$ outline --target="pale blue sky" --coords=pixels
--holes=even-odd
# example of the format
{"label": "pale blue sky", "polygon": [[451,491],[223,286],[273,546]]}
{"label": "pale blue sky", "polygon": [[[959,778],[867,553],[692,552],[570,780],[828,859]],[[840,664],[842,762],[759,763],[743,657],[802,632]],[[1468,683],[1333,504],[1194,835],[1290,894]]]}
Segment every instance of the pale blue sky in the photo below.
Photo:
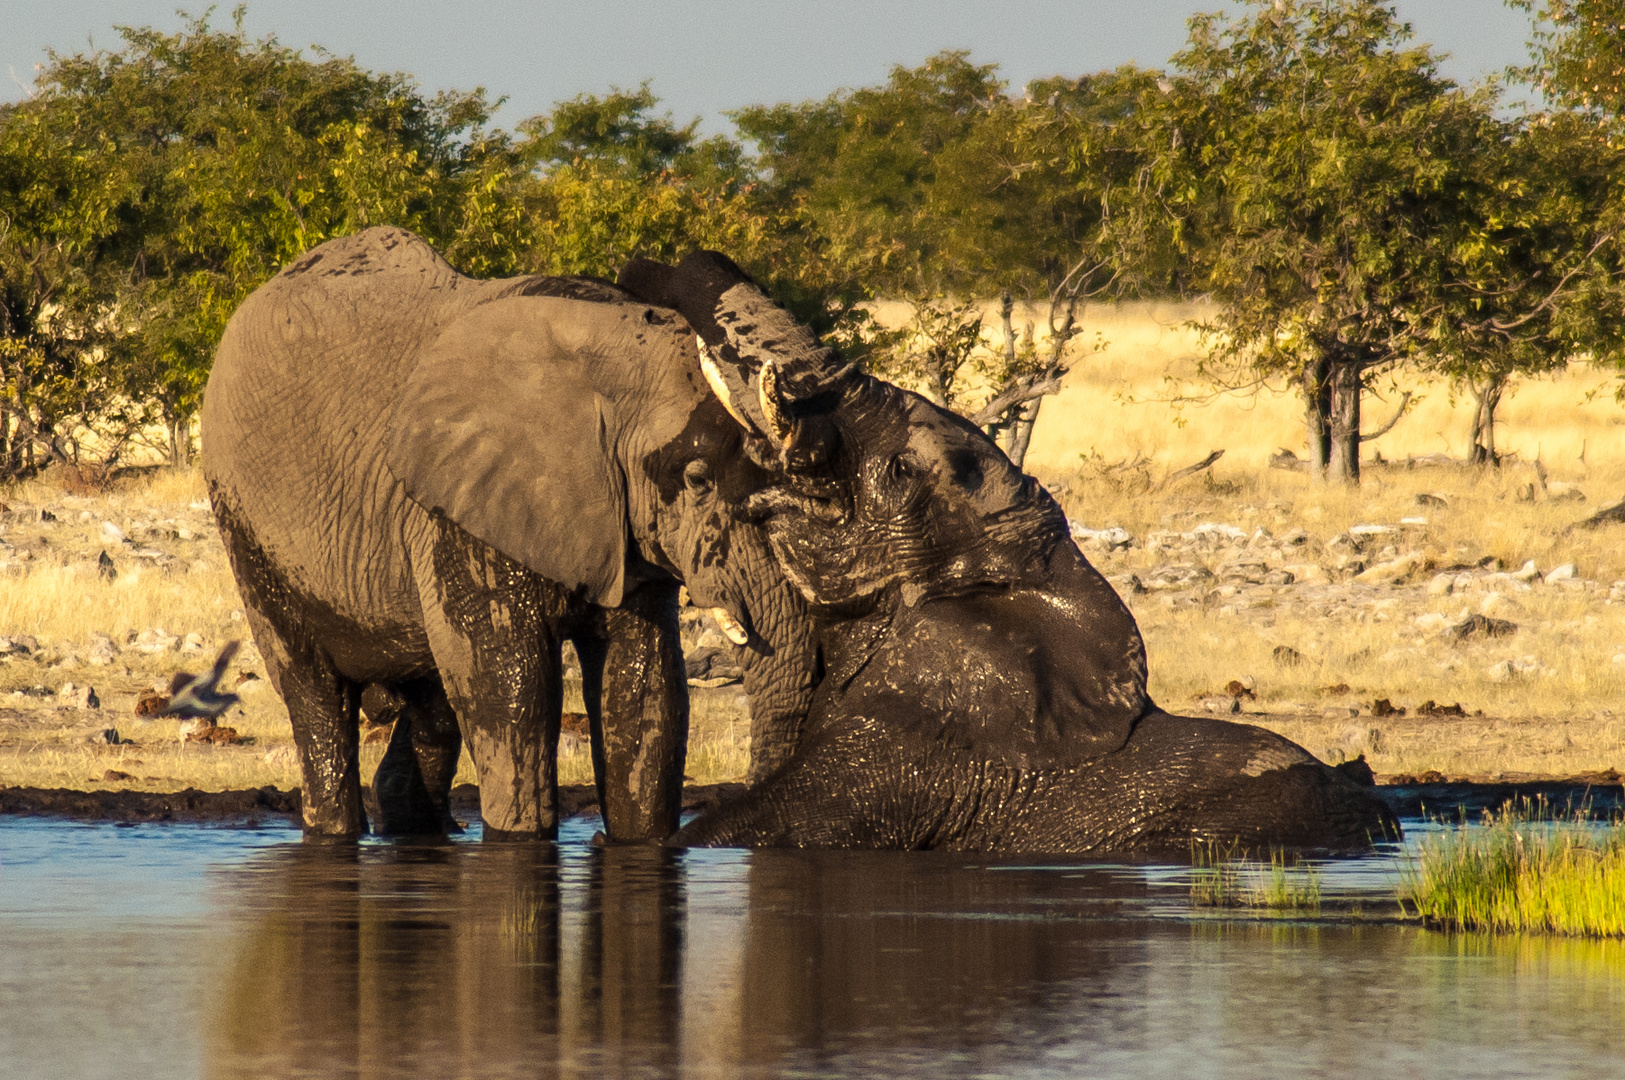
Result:
{"label": "pale blue sky", "polygon": [[[1043,75],[1086,73],[1130,61],[1159,66],[1185,41],[1185,19],[1196,10],[1239,10],[1226,0],[773,0],[487,0],[433,3],[422,0],[255,0],[245,23],[253,37],[274,32],[284,44],[301,47],[315,43],[373,69],[412,72],[426,89],[484,87],[509,101],[497,119],[505,127],[582,91],[602,93],[614,85],[632,87],[645,78],[680,122],[700,115],[707,131],[727,131],[721,112],[744,105],[821,97],[839,88],[881,83],[893,64],[913,65],[944,48],[968,48],[978,63],[996,62],[1013,87]],[[8,101],[20,98],[48,47],[65,52],[118,45],[115,23],[178,29],[177,0],[0,0],[0,74]],[[1444,71],[1463,82],[1525,60],[1528,18],[1495,0],[1397,0],[1398,10],[1424,40],[1451,54]],[[229,26],[229,3],[219,5],[215,23]]]}

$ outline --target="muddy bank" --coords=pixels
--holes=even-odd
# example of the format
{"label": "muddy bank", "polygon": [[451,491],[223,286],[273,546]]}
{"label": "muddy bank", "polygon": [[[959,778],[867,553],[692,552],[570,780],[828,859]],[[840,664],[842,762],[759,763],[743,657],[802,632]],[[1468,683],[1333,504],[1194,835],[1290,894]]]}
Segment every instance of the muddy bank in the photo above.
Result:
{"label": "muddy bank", "polygon": [[[188,788],[180,792],[156,793],[124,790],[90,791],[0,786],[0,815],[57,817],[90,822],[160,822],[250,824],[272,821],[298,822],[301,806],[300,789],[284,790],[268,787],[212,793]],[[684,808],[701,811],[744,791],[744,784],[691,785],[684,792]],[[596,793],[590,785],[566,785],[559,788],[561,813],[566,818],[596,812]],[[460,785],[452,791],[453,814],[464,823],[478,819],[478,788],[472,785]]]}
{"label": "muddy bank", "polygon": [[1463,814],[1474,820],[1485,811],[1494,811],[1509,803],[1520,807],[1527,805],[1538,817],[1567,818],[1580,814],[1602,819],[1615,818],[1625,814],[1625,786],[1617,782],[1596,782],[1583,777],[1571,779],[1518,782],[1488,782],[1454,781],[1395,783],[1379,785],[1376,790],[1397,816],[1403,818],[1436,818],[1454,822]]}

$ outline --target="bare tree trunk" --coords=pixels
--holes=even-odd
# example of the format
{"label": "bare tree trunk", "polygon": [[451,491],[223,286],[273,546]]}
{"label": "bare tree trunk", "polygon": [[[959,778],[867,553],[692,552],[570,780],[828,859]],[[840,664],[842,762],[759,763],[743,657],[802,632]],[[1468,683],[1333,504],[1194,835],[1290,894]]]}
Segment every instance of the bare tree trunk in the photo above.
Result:
{"label": "bare tree trunk", "polygon": [[185,419],[173,419],[167,424],[169,439],[169,464],[177,468],[186,466],[190,460],[190,422]]}
{"label": "bare tree trunk", "polygon": [[1476,465],[1498,467],[1500,462],[1495,443],[1495,413],[1506,388],[1507,380],[1504,374],[1497,373],[1491,376],[1481,385],[1475,384],[1472,388],[1476,403],[1472,426],[1470,461]]}
{"label": "bare tree trunk", "polygon": [[1340,360],[1333,363],[1331,374],[1331,444],[1327,481],[1356,485],[1360,483],[1360,445],[1361,401],[1363,390],[1363,366],[1357,362]]}
{"label": "bare tree trunk", "polygon": [[1304,369],[1303,375],[1309,468],[1311,477],[1318,482],[1326,481],[1331,452],[1331,382],[1329,376],[1329,361],[1321,355]]}
{"label": "bare tree trunk", "polygon": [[1007,456],[1018,469],[1024,467],[1024,459],[1029,447],[1032,433],[1042,402],[1042,398],[1034,398],[1023,405],[1012,430],[1011,443]]}

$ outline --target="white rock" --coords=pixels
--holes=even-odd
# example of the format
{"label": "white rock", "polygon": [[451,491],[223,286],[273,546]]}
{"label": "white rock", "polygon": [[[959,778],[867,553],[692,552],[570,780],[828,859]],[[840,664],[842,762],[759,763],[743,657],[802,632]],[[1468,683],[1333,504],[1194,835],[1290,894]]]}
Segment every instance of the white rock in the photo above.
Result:
{"label": "white rock", "polygon": [[1410,517],[1402,517],[1399,523],[1403,526],[1424,527],[1428,525],[1430,521],[1425,517],[1414,516]]}
{"label": "white rock", "polygon": [[204,651],[204,642],[201,634],[196,632],[190,632],[185,635],[180,647],[180,651],[185,652],[200,652]]}
{"label": "white rock", "polygon": [[1200,699],[1199,704],[1206,712],[1216,714],[1232,714],[1240,712],[1240,704],[1238,699],[1227,695],[1214,695]]}
{"label": "white rock", "polygon": [[1492,593],[1485,596],[1479,605],[1479,613],[1488,617],[1505,618],[1524,613],[1526,609],[1516,601],[1504,595],[1497,593]]}
{"label": "white rock", "polygon": [[1350,527],[1348,531],[1350,536],[1360,538],[1373,538],[1379,536],[1395,534],[1398,530],[1391,526],[1372,524],[1363,524]]}
{"label": "white rock", "polygon": [[1517,671],[1510,660],[1503,660],[1486,669],[1486,677],[1493,682],[1504,682],[1516,677]]}
{"label": "white rock", "polygon": [[196,511],[207,511],[211,509],[210,503],[206,500],[199,500],[189,503],[189,509]]}
{"label": "white rock", "polygon": [[83,510],[79,516],[79,522],[84,523],[91,521],[93,516],[89,510]]}
{"label": "white rock", "polygon": [[1450,573],[1440,573],[1430,579],[1426,591],[1429,596],[1447,596],[1453,591],[1457,575]]}
{"label": "white rock", "polygon": [[196,534],[191,530],[182,526],[178,526],[175,530],[176,538],[183,541],[189,541],[196,538]]}
{"label": "white rock", "polygon": [[1617,653],[1611,658],[1613,663],[1617,665],[1625,665],[1625,652]]}
{"label": "white rock", "polygon": [[1577,566],[1573,563],[1565,563],[1555,568],[1546,574],[1543,579],[1544,583],[1550,585],[1577,578]]}
{"label": "white rock", "polygon": [[1103,529],[1092,529],[1074,522],[1069,524],[1069,530],[1074,540],[1080,543],[1089,542],[1103,547],[1108,551],[1132,546],[1134,538],[1126,529],[1114,526]]}
{"label": "white rock", "polygon": [[1359,709],[1347,706],[1332,706],[1325,708],[1322,715],[1328,719],[1342,719],[1355,717],[1359,716]]}
{"label": "white rock", "polygon": [[1507,576],[1519,581],[1528,582],[1540,576],[1540,572],[1533,560],[1528,560],[1519,570],[1511,573]]}
{"label": "white rock", "polygon": [[1431,632],[1442,631],[1451,625],[1446,616],[1440,613],[1430,612],[1416,617],[1412,623],[1420,629]]}
{"label": "white rock", "polygon": [[285,745],[273,748],[264,754],[262,758],[267,764],[280,766],[285,765],[298,765],[297,751],[294,747]]}
{"label": "white rock", "polygon": [[115,524],[109,520],[104,520],[101,524],[100,530],[104,538],[110,542],[117,543],[123,542],[125,538],[124,532]]}
{"label": "white rock", "polygon": [[114,662],[119,652],[117,645],[108,637],[101,635],[97,635],[87,658],[88,662],[94,666],[102,666]]}

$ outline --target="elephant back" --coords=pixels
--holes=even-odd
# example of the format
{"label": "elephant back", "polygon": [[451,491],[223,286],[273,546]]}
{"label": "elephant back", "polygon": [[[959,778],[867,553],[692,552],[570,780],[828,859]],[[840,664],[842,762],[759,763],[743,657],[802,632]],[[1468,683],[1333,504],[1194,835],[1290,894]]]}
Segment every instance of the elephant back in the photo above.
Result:
{"label": "elephant back", "polygon": [[513,283],[478,281],[461,276],[421,239],[401,229],[375,228],[320,245],[296,260],[244,301],[227,326],[207,385],[202,413],[203,467],[217,511],[253,533],[252,541],[311,597],[340,610],[381,612],[401,595],[407,569],[398,531],[379,527],[405,514],[405,499],[384,468],[380,446],[394,400],[422,345],[465,310]]}

